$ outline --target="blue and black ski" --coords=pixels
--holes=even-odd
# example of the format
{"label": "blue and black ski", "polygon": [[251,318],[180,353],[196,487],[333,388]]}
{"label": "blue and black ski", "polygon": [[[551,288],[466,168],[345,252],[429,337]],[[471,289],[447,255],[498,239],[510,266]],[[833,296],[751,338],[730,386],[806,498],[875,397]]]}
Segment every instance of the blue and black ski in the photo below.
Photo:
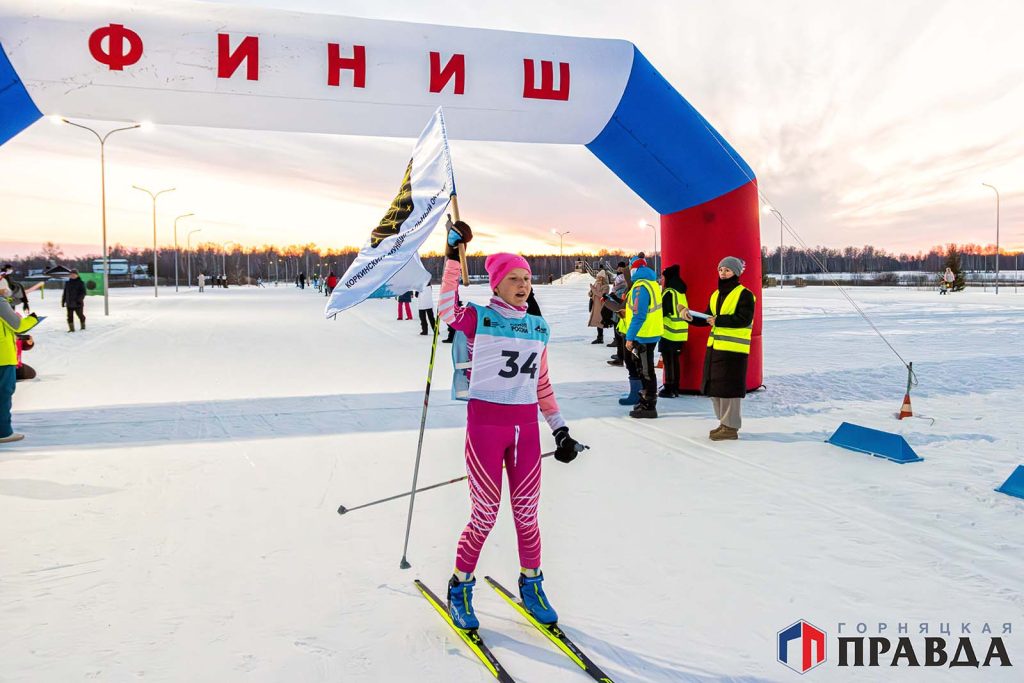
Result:
{"label": "blue and black ski", "polygon": [[503,683],[515,683],[513,679],[503,667],[486,645],[476,629],[468,630],[457,627],[451,619],[446,604],[439,599],[436,595],[419,580],[415,580],[414,584],[445,621],[460,637],[480,660],[492,675],[499,681]]}
{"label": "blue and black ski", "polygon": [[564,632],[557,624],[543,624],[537,621],[525,608],[520,600],[503,586],[490,576],[484,578],[490,586],[510,605],[531,624],[543,633],[554,645],[593,679],[601,683],[613,683],[612,679],[599,668]]}

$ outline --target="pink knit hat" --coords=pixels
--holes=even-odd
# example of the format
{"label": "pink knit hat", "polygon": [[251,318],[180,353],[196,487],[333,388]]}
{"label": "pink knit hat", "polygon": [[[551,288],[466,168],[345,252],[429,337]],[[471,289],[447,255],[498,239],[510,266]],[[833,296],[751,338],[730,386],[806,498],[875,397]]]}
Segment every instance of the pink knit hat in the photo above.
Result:
{"label": "pink knit hat", "polygon": [[489,282],[492,291],[496,290],[497,285],[507,276],[510,271],[516,268],[523,268],[532,276],[532,271],[529,264],[526,259],[519,255],[510,253],[498,253],[488,256],[485,262],[485,268],[489,276]]}

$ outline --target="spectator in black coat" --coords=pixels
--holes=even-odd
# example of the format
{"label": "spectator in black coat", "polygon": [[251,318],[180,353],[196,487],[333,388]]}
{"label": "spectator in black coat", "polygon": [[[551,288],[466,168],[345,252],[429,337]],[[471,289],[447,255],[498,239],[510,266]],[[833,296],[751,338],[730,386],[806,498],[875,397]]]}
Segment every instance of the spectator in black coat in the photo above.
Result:
{"label": "spectator in black coat", "polygon": [[86,288],[84,283],[80,278],[77,270],[73,269],[70,274],[70,278],[65,285],[61,301],[61,305],[67,309],[67,319],[69,328],[69,332],[74,332],[74,315],[77,315],[80,322],[80,329],[84,331],[86,327],[86,319],[84,315],[84,303],[86,296]]}

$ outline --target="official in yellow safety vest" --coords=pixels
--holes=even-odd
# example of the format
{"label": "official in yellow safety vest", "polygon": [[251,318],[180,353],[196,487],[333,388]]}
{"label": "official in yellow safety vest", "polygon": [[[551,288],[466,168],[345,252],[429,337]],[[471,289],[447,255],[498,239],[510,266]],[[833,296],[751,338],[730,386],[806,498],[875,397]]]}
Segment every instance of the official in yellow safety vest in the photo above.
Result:
{"label": "official in yellow safety vest", "polygon": [[681,313],[689,309],[686,295],[687,287],[680,275],[680,265],[672,265],[662,271],[663,298],[662,303],[664,331],[658,347],[663,359],[665,384],[657,396],[664,398],[674,398],[679,396],[680,370],[679,362],[683,347],[687,340],[689,324]]}
{"label": "official in yellow safety vest", "polygon": [[663,334],[662,292],[654,271],[647,266],[645,259],[637,258],[631,264],[632,284],[628,293],[624,313],[624,333],[627,356],[631,355],[634,367],[630,369],[630,395],[626,400],[636,397],[636,404],[629,414],[634,418],[657,418],[656,406],[658,390],[654,356],[654,351]]}
{"label": "official in yellow safety vest", "polygon": [[718,269],[719,280],[717,289],[712,294],[706,311],[707,319],[695,318],[687,310],[684,315],[693,326],[711,326],[705,357],[702,387],[702,393],[712,398],[713,408],[721,424],[709,433],[710,440],[737,440],[741,422],[741,401],[746,393],[746,379],[756,301],[755,295],[738,281],[746,265],[741,259],[730,256],[721,260]]}
{"label": "official in yellow safety vest", "polygon": [[21,440],[25,435],[13,431],[11,414],[13,394],[16,387],[17,361],[17,335],[29,331],[39,322],[33,313],[23,317],[14,310],[7,299],[11,292],[7,279],[0,276],[0,444]]}

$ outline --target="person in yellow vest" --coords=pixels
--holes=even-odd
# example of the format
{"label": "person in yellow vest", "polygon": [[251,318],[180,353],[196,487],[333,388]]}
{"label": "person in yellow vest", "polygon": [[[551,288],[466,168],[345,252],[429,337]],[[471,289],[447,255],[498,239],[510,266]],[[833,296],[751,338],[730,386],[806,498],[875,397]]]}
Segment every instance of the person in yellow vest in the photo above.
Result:
{"label": "person in yellow vest", "polygon": [[657,418],[656,408],[658,387],[655,365],[654,352],[663,332],[662,293],[654,271],[647,266],[645,259],[637,258],[631,264],[632,283],[626,301],[624,312],[624,332],[626,353],[633,355],[640,386],[638,403],[629,414],[634,418]]}
{"label": "person in yellow vest", "polygon": [[702,394],[711,397],[715,413],[721,424],[709,432],[709,439],[716,441],[737,439],[741,423],[741,401],[746,393],[746,378],[756,301],[754,294],[738,281],[746,265],[741,259],[730,256],[721,260],[718,269],[719,280],[717,289],[712,294],[706,312],[708,319],[693,318],[688,310],[683,315],[694,326],[711,326],[704,362]]}
{"label": "person in yellow vest", "polygon": [[38,320],[34,314],[29,314],[23,317],[16,312],[6,299],[12,293],[5,277],[0,279],[0,444],[18,441],[24,438],[23,434],[13,432],[11,415],[13,394],[16,387],[16,381],[18,358],[17,335],[27,332],[37,324]]}
{"label": "person in yellow vest", "polygon": [[663,296],[662,301],[663,323],[664,328],[662,337],[659,343],[659,350],[663,358],[664,372],[664,386],[657,396],[664,398],[674,398],[679,396],[680,371],[679,362],[683,346],[687,341],[689,324],[682,316],[682,312],[689,309],[686,295],[687,287],[680,275],[680,265],[672,265],[662,271]]}

